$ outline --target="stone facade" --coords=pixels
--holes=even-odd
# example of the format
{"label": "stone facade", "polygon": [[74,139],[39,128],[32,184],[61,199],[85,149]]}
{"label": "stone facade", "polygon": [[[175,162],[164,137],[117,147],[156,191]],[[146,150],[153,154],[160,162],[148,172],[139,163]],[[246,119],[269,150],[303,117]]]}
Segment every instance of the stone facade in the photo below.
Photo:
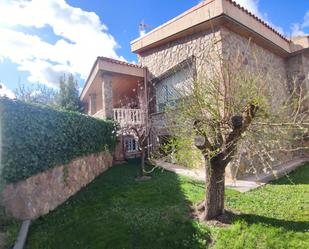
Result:
{"label": "stone facade", "polygon": [[[301,54],[285,58],[277,55],[273,52],[262,47],[254,43],[254,40],[250,41],[246,38],[235,33],[225,28],[221,28],[222,44],[223,53],[227,58],[231,60],[236,57],[239,52],[241,54],[243,62],[245,62],[243,66],[249,71],[261,73],[266,82],[267,87],[272,95],[272,107],[278,109],[291,89],[294,79],[303,86],[304,92],[308,91],[308,82],[309,66],[307,57]],[[249,169],[250,162],[247,161],[245,155],[237,165],[230,165],[227,171],[230,178],[239,178],[248,174],[256,173],[260,173],[264,171],[269,171],[274,170],[271,168],[266,168],[260,164],[258,160],[253,163],[255,165],[254,169]],[[293,160],[293,158],[308,158],[308,154],[303,149],[295,152],[278,152],[273,155],[273,164],[271,167],[275,168],[281,164]],[[300,147],[304,147],[306,145],[299,145]],[[265,75],[262,74],[266,71]]]}
{"label": "stone facade", "polygon": [[[220,32],[217,28],[217,30],[211,30],[205,31],[181,38],[158,47],[153,48],[144,52],[139,53],[138,57],[140,65],[147,67],[149,72],[149,76],[148,80],[152,80],[153,78],[158,77],[165,72],[185,60],[193,56],[195,57],[195,66],[197,75],[203,75],[207,69],[208,63],[209,53],[221,50],[220,36]],[[211,46],[214,41],[218,41],[215,47]]]}
{"label": "stone facade", "polygon": [[102,108],[103,119],[109,118],[113,118],[113,101],[112,82],[112,76],[109,74],[103,74],[102,91],[102,100],[104,104]]}
{"label": "stone facade", "polygon": [[[194,69],[196,74],[195,76],[197,80],[201,80],[210,72],[209,68],[220,66],[211,58],[218,58],[218,54],[230,61],[237,57],[242,59],[243,65],[248,71],[257,72],[264,77],[268,88],[273,95],[271,102],[273,108],[280,106],[284,98],[288,94],[290,76],[299,75],[299,74],[308,76],[309,70],[309,61],[306,57],[302,55],[286,58],[274,52],[259,45],[254,40],[248,39],[222,26],[214,30],[205,31],[186,36],[179,39],[147,50],[139,53],[139,63],[144,66],[149,70],[149,78],[150,82],[154,79],[161,77],[169,70],[185,60],[193,56],[195,58]],[[155,149],[158,142],[157,136],[168,135],[168,126],[163,113],[157,113],[154,102],[151,105],[150,118],[153,126],[157,134],[151,138],[151,143]],[[247,166],[244,159],[236,169],[233,165],[228,169],[230,177],[239,177],[247,173]],[[287,153],[281,153],[276,156],[281,161],[287,161],[298,155]],[[212,45],[215,41],[216,45]]]}
{"label": "stone facade", "polygon": [[12,214],[15,217],[21,219],[33,219],[45,214],[54,209],[67,200],[67,199],[89,183],[97,176],[112,166],[113,158],[109,152],[101,152],[76,159],[66,165],[58,166],[33,176],[27,179],[14,184],[6,185],[3,191],[3,204],[8,212]]}
{"label": "stone facade", "polygon": [[307,57],[303,54],[297,54],[295,55],[290,57],[287,61],[287,73],[290,81],[296,81],[300,84],[303,84],[306,90],[308,91],[309,89],[309,58]]}
{"label": "stone facade", "polygon": [[[179,64],[188,59],[193,57],[195,62],[191,65],[195,76],[202,77],[206,74],[209,67],[209,59],[212,53],[213,54],[221,51],[221,38],[220,29],[210,30],[201,32],[188,36],[179,39],[143,52],[138,55],[140,65],[148,68],[148,80],[150,81],[160,76],[175,67]],[[150,103],[150,118],[154,128],[159,136],[168,134],[166,121],[163,113],[157,113],[155,103]],[[156,147],[158,139],[154,135],[151,139],[152,147]],[[216,41],[216,47],[211,45]]]}
{"label": "stone facade", "polygon": [[233,62],[237,59],[238,60],[242,60],[243,67],[250,72],[256,73],[260,77],[262,77],[265,82],[270,93],[275,93],[272,99],[273,103],[273,107],[280,105],[280,103],[284,98],[282,97],[287,95],[287,80],[286,59],[278,55],[273,52],[262,47],[256,44],[254,40],[250,40],[227,29],[227,28],[221,27],[222,46],[222,50],[224,58],[228,60]]}

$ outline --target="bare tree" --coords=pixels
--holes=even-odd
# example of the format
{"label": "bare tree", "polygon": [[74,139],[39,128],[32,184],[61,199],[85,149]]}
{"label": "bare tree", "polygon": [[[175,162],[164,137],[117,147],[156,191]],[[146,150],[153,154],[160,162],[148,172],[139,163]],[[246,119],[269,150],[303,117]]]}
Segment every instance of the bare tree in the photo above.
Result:
{"label": "bare tree", "polygon": [[56,98],[57,92],[53,89],[41,84],[31,85],[26,86],[25,84],[19,84],[17,88],[14,92],[17,99],[27,102],[35,103],[40,104],[49,105],[53,106],[56,105]]}
{"label": "bare tree", "polygon": [[[228,164],[237,159],[242,149],[246,149],[247,156],[252,159],[257,158],[268,167],[272,167],[268,160],[273,160],[273,155],[279,151],[300,151],[308,148],[303,142],[307,135],[309,127],[308,116],[308,94],[299,80],[293,80],[287,85],[276,86],[272,85],[274,72],[260,67],[257,58],[254,66],[246,66],[242,53],[238,52],[232,56],[225,56],[217,46],[218,41],[213,41],[209,47],[208,66],[202,77],[194,79],[190,88],[179,90],[179,101],[176,109],[166,110],[171,134],[192,139],[195,145],[201,152],[204,158],[206,179],[205,190],[205,200],[197,207],[201,220],[212,220],[224,213],[225,170]],[[252,59],[256,57],[253,50],[248,50]]]}

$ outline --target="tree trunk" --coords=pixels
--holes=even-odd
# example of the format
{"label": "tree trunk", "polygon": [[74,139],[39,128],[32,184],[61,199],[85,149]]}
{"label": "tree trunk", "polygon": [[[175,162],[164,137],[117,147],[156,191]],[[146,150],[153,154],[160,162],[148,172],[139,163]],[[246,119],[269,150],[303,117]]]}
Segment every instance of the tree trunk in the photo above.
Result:
{"label": "tree trunk", "polygon": [[140,174],[141,177],[144,176],[145,172],[144,174],[145,162],[145,150],[143,147],[141,150],[141,166],[140,171],[141,169]]}
{"label": "tree trunk", "polygon": [[203,219],[210,220],[214,219],[220,215],[224,213],[224,200],[225,178],[225,171],[226,163],[219,159],[212,159],[209,161],[205,158],[206,185],[205,183],[206,189],[205,208]]}

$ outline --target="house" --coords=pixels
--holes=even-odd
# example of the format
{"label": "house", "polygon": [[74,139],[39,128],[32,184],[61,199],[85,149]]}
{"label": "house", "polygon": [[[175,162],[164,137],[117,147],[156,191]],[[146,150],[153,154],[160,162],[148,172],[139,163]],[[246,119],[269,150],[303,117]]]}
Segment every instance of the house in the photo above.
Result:
{"label": "house", "polygon": [[[259,60],[258,67],[269,69],[273,75],[271,84],[277,87],[279,94],[284,94],[284,86],[291,77],[297,77],[305,82],[307,89],[309,89],[309,36],[302,36],[286,38],[258,17],[254,15],[231,0],[206,0],[178,16],[131,42],[131,50],[138,55],[138,65],[99,56],[94,64],[80,97],[86,105],[86,111],[89,115],[100,118],[111,118],[119,122],[120,126],[133,125],[140,126],[150,121],[156,129],[157,133],[152,137],[150,143],[157,144],[168,134],[162,110],[167,102],[173,103],[173,96],[169,96],[171,87],[191,80],[195,77],[199,77],[206,72],[209,65],[206,59],[208,55],[205,48],[214,36],[220,41],[218,47],[225,56],[234,57],[236,52],[241,52],[247,66],[253,64],[253,60]],[[131,133],[120,138],[117,157],[121,158],[137,155],[137,142]],[[255,58],[250,56],[254,50]],[[154,87],[149,91],[151,82]]]}

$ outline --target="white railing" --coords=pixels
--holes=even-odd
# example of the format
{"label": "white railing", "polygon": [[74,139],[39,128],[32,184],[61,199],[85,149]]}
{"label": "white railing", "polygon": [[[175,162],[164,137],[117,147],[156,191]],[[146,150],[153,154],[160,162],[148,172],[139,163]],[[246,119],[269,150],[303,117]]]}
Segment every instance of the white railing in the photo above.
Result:
{"label": "white railing", "polygon": [[114,120],[118,122],[121,125],[119,126],[132,125],[138,125],[143,124],[144,120],[144,117],[142,109],[131,109],[115,108],[117,109],[113,109],[114,116]]}

